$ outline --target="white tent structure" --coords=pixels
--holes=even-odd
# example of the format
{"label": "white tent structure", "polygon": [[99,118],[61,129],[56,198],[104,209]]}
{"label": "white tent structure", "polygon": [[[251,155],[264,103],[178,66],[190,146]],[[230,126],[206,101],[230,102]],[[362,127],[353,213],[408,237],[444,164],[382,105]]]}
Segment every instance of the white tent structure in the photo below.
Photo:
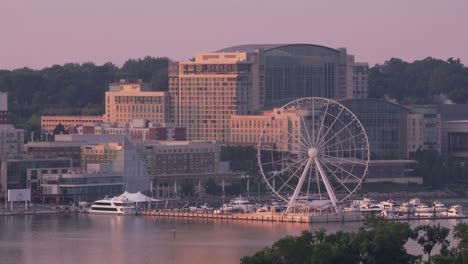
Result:
{"label": "white tent structure", "polygon": [[115,197],[117,199],[124,200],[128,200],[136,203],[153,202],[158,202],[162,200],[152,198],[147,196],[143,194],[139,191],[135,193],[131,193],[126,191],[124,193],[119,196]]}
{"label": "white tent structure", "polygon": [[131,193],[126,191],[124,193],[119,196],[114,197],[113,199],[124,200],[130,201],[135,203],[137,209],[140,208],[141,203],[142,204],[147,206],[148,211],[151,207],[151,203],[154,202],[159,202],[163,200],[161,200],[152,198],[143,194],[139,191],[135,193]]}

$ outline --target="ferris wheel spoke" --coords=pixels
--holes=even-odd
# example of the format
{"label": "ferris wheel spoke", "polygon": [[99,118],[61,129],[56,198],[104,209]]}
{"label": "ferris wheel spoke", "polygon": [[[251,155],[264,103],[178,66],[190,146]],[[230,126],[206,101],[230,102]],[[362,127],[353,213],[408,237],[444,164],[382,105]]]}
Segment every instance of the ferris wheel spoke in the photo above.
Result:
{"label": "ferris wheel spoke", "polygon": [[312,168],[309,168],[308,175],[308,179],[307,188],[306,197],[309,196],[309,193],[311,181]]}
{"label": "ferris wheel spoke", "polygon": [[350,122],[345,125],[345,127],[344,127],[331,137],[325,142],[323,143],[319,146],[317,147],[320,149],[324,147],[322,146],[324,146],[334,138],[337,136],[343,131],[350,125],[355,122],[355,120],[351,120]]}
{"label": "ferris wheel spoke", "polygon": [[[344,151],[344,147],[343,144],[338,144],[333,147],[331,147],[321,148],[323,149],[319,151],[322,153],[326,153],[330,152],[331,154],[331,152],[335,153],[339,154],[337,153],[342,153]],[[335,134],[334,130],[333,132],[332,130],[333,135]]]}
{"label": "ferris wheel spoke", "polygon": [[[304,150],[306,150],[310,149],[309,140],[305,138],[303,134],[299,132],[301,131],[300,127],[299,126],[298,132],[299,135],[302,140],[298,139],[297,139],[299,143],[301,144]],[[291,133],[287,130],[288,136],[289,134],[294,141],[296,138],[296,136]],[[289,119],[293,124],[293,121],[290,117]]]}
{"label": "ferris wheel spoke", "polygon": [[322,199],[321,191],[320,182],[320,177],[319,172],[316,168],[315,171],[317,183],[317,186],[320,199]]}
{"label": "ferris wheel spoke", "polygon": [[315,101],[314,99],[310,100],[312,101],[312,143],[316,142],[315,141]]}
{"label": "ferris wheel spoke", "polygon": [[287,171],[292,169],[295,166],[301,163],[306,159],[309,157],[306,157],[289,165],[285,168],[280,170],[281,171],[278,171],[268,178],[268,180],[272,179],[272,178],[281,174]]}
{"label": "ferris wheel spoke", "polygon": [[327,116],[328,111],[329,103],[326,105],[325,114],[323,116],[319,130],[313,146],[316,147],[317,147],[318,140],[319,140],[322,129],[324,125],[324,122]]}
{"label": "ferris wheel spoke", "polygon": [[324,135],[323,136],[317,144],[318,145],[319,145],[323,142],[330,131],[331,129],[337,121],[344,110],[344,108],[342,108],[336,117],[335,115],[334,118],[335,118],[330,126],[328,126],[328,128]]}
{"label": "ferris wheel spoke", "polygon": [[302,158],[290,157],[292,158],[283,159],[279,159],[267,162],[260,164],[263,166],[271,165],[276,166],[280,166],[281,164],[288,163],[292,163],[290,162],[296,163],[298,161],[304,159]]}
{"label": "ferris wheel spoke", "polygon": [[[306,144],[301,141],[302,140],[297,139],[299,144],[301,145],[303,150],[307,151],[307,150],[311,148]],[[287,133],[294,142],[296,139],[296,138],[293,134],[288,131],[287,132]],[[298,134],[305,140],[303,141],[306,141],[305,137],[304,139],[301,133]]]}
{"label": "ferris wheel spoke", "polygon": [[[300,110],[301,112],[299,113],[299,117],[303,126],[304,126],[304,130],[306,131],[307,139],[308,144],[308,148],[311,148],[312,146],[311,138],[308,130],[308,127],[303,117],[302,110]],[[305,137],[301,134],[303,133],[300,133],[302,137]],[[301,130],[302,129],[298,130],[301,131]],[[299,106],[298,108],[300,109]]]}
{"label": "ferris wheel spoke", "polygon": [[322,153],[321,156],[324,156],[330,160],[337,159],[341,161],[353,163],[365,166],[366,165],[367,165],[366,163],[358,161],[353,159],[349,159],[337,157],[332,156],[325,154]]}
{"label": "ferris wheel spoke", "polygon": [[[344,149],[345,153],[355,153],[357,151],[364,151],[369,149],[367,148],[352,148],[348,149]],[[336,152],[336,150],[326,150],[324,151],[319,152],[321,153],[329,153]]]}
{"label": "ferris wheel spoke", "polygon": [[[308,159],[301,163],[301,164],[287,180],[288,181],[285,181],[283,185],[275,192],[279,193],[289,182],[289,181],[295,177],[297,177],[296,174],[300,169],[301,168],[306,164],[309,159]],[[294,189],[293,187],[292,189]]]}
{"label": "ferris wheel spoke", "polygon": [[343,172],[356,179],[359,181],[363,180],[362,179],[348,171],[342,168],[342,167],[335,164],[329,160],[325,158],[321,157],[322,158],[318,158],[323,162],[322,160],[324,160],[328,162],[328,164],[329,164],[335,167]]}
{"label": "ferris wheel spoke", "polygon": [[361,135],[363,135],[365,134],[361,132],[361,133],[354,135],[350,137],[348,137],[344,139],[330,145],[325,146],[328,148],[332,147],[336,145],[338,145],[344,142],[348,141],[357,137]]}
{"label": "ferris wheel spoke", "polygon": [[[341,185],[350,193],[352,193],[352,192],[341,180],[335,173],[336,171],[335,172],[332,170],[322,161],[321,164],[324,165],[325,168],[333,175],[337,182]],[[338,185],[335,189],[335,190],[338,189]]]}

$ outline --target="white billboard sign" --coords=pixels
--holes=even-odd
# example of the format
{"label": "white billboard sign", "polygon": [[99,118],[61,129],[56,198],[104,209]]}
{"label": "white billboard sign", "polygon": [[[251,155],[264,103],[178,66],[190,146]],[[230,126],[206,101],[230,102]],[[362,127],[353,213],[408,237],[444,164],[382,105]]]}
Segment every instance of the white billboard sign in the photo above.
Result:
{"label": "white billboard sign", "polygon": [[9,202],[26,201],[31,201],[31,189],[9,189],[8,192],[8,200]]}

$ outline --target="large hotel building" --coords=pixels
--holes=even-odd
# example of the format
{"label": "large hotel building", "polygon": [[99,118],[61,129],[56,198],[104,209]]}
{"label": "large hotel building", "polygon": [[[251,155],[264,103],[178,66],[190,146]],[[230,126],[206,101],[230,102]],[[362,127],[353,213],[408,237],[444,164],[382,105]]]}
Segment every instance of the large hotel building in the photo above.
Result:
{"label": "large hotel building", "polygon": [[[238,142],[239,131],[233,128],[234,137],[230,136],[231,122],[240,118],[253,119],[247,115],[257,114],[260,109],[271,109],[296,98],[313,96],[338,99],[367,97],[367,74],[368,68],[366,63],[358,63],[354,61],[354,56],[347,54],[346,49],[334,49],[322,46],[309,44],[298,44],[276,45],[244,45],[231,47],[212,53],[204,53],[196,54],[194,60],[176,63],[170,63],[169,72],[170,122],[174,122],[178,126],[187,128],[187,138],[194,140],[218,140],[225,143]],[[232,114],[237,116],[231,121]]]}
{"label": "large hotel building", "polygon": [[195,140],[209,139],[227,142],[229,138],[229,119],[231,115],[240,114],[249,114],[259,108],[261,85],[258,58],[255,53],[239,52],[221,52],[219,53],[208,53],[196,54],[195,60],[177,63],[171,63],[169,70],[169,90],[171,109],[170,121],[176,123],[177,127],[187,127],[188,139]]}

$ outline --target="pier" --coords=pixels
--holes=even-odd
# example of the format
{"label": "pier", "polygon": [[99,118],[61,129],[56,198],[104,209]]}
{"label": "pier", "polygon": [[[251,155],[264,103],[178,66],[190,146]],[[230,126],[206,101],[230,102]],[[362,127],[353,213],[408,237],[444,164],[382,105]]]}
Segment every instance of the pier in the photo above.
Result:
{"label": "pier", "polygon": [[161,217],[184,218],[202,219],[225,220],[231,220],[235,221],[239,220],[265,222],[278,222],[301,223],[335,222],[352,222],[361,221],[364,219],[362,215],[357,214],[341,215],[327,215],[313,216],[306,214],[260,213],[243,213],[221,214],[217,214],[210,212],[181,212],[166,210],[154,210],[150,211],[140,211],[138,215]]}
{"label": "pier", "polygon": [[[335,214],[321,215],[295,214],[269,213],[243,213],[221,214],[216,214],[212,212],[184,212],[168,210],[152,210],[150,211],[142,211],[138,212],[138,215],[159,217],[180,218],[205,219],[239,221],[273,222],[296,223],[316,223],[339,222],[358,222],[366,220],[366,215],[362,214],[351,214],[333,215]],[[405,221],[418,220],[455,219],[466,219],[467,217],[449,217],[435,216],[427,217],[406,216],[399,218],[386,218],[389,220],[401,220]]]}

